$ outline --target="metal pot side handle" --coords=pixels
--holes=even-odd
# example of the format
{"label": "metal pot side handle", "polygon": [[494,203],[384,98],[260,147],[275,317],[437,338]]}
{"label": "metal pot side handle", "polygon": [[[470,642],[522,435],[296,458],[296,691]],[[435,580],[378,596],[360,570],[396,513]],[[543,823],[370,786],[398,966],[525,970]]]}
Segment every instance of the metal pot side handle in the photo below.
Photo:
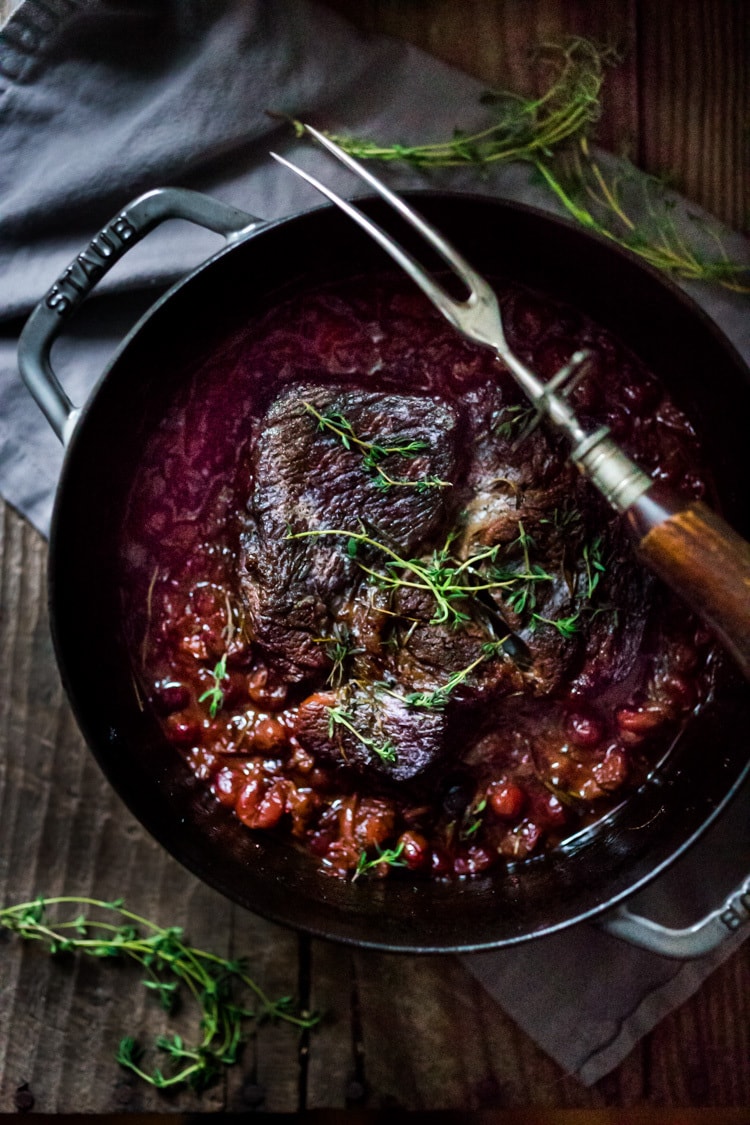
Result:
{"label": "metal pot side handle", "polygon": [[20,336],[18,354],[20,373],[27,387],[60,440],[67,444],[79,412],[67,396],[51,367],[50,350],[65,322],[104,275],[128,250],[159,224],[174,217],[184,219],[223,235],[227,242],[234,242],[265,223],[238,209],[198,192],[177,188],[159,188],[145,193],[131,202],[100,230],[57,279],[31,314]]}
{"label": "metal pot side handle", "polygon": [[671,929],[639,915],[631,913],[625,905],[605,917],[597,924],[606,932],[642,948],[665,957],[677,959],[692,959],[701,957],[717,948],[750,922],[750,876],[739,887],[730,894],[722,905],[688,928],[682,929]]}

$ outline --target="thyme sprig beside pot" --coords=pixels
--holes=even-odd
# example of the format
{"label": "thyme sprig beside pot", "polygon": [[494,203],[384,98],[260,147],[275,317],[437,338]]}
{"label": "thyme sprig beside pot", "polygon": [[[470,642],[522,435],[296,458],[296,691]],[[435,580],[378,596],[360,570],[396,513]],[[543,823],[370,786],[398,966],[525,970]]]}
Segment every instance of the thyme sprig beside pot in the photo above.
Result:
{"label": "thyme sprig beside pot", "polygon": [[[195,1089],[205,1089],[226,1067],[235,1063],[249,1023],[257,1025],[268,1020],[283,1021],[301,1030],[315,1026],[317,1016],[296,1011],[291,996],[272,1000],[248,972],[244,959],[228,959],[189,944],[180,928],[160,926],[125,908],[121,900],[109,901],[86,897],[58,896],[38,899],[0,910],[0,925],[27,940],[40,942],[53,954],[79,954],[102,959],[116,958],[133,960],[145,970],[144,984],[159,1001],[165,1012],[173,1012],[182,994],[193,1000],[200,1014],[201,1039],[195,1044],[186,1043],[179,1034],[158,1035],[153,1047],[164,1054],[168,1066],[145,1069],[144,1050],[131,1035],[120,1040],[116,1061],[147,1083],[163,1090],[188,1085]],[[49,910],[66,906],[75,917],[51,920]],[[249,1008],[240,1002],[241,993],[252,996],[254,1007]],[[91,910],[102,916],[90,917]]]}
{"label": "thyme sprig beside pot", "polygon": [[[509,91],[488,92],[480,100],[494,111],[495,121],[484,128],[468,132],[456,129],[451,137],[436,143],[382,142],[332,132],[327,134],[344,150],[359,159],[386,162],[404,162],[420,170],[474,166],[483,172],[496,163],[515,161],[532,165],[537,182],[547,189],[575,222],[633,253],[657,269],[680,279],[709,282],[738,293],[750,293],[750,267],[730,259],[716,229],[700,220],[695,220],[698,239],[685,236],[675,222],[676,201],[668,194],[665,183],[622,159],[616,173],[606,172],[589,145],[602,110],[601,95],[606,69],[619,61],[617,53],[578,36],[559,44],[542,44],[537,55],[553,67],[553,79],[539,97],[524,97]],[[293,119],[292,124],[301,136],[305,126]]]}

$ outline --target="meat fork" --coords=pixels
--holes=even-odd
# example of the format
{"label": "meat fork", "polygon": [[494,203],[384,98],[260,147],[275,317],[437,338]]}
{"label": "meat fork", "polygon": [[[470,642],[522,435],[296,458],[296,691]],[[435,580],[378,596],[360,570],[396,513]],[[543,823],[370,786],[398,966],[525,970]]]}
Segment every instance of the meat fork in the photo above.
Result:
{"label": "meat fork", "polygon": [[746,677],[750,678],[750,546],[704,503],[687,501],[652,479],[612,440],[608,426],[585,429],[562,391],[583,371],[587,353],[579,352],[547,383],[515,355],[506,341],[498,300],[490,285],[434,227],[370,171],[318,130],[306,125],[307,133],[370,187],[428,242],[469,292],[465,300],[454,299],[410,253],[352,203],[344,199],[307,172],[277,154],[271,154],[276,161],[298,175],[355,221],[414,281],[446,319],[467,339],[495,352],[534,406],[538,418],[545,418],[570,441],[570,459],[613,508],[622,515],[640,558],[703,617],[736,659]]}

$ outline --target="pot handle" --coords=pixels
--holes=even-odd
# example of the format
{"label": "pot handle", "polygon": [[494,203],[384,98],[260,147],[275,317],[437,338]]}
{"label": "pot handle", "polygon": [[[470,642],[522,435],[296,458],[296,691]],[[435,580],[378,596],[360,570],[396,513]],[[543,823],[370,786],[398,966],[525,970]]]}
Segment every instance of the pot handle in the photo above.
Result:
{"label": "pot handle", "polygon": [[184,219],[223,235],[230,244],[262,225],[263,221],[227,204],[192,190],[177,188],[158,188],[150,191],[133,200],[100,230],[86,247],[61,274],[31,314],[20,336],[18,354],[20,373],[27,387],[60,440],[67,445],[80,410],[73,405],[57,379],[50,362],[51,348],[64,323],[103,276],[129,249],[163,221],[174,218]]}
{"label": "pot handle", "polygon": [[673,929],[631,912],[626,906],[622,906],[601,920],[598,924],[604,931],[646,950],[668,958],[683,959],[698,958],[712,951],[750,922],[750,876],[739,887],[728,896],[722,905],[691,926],[684,929]]}

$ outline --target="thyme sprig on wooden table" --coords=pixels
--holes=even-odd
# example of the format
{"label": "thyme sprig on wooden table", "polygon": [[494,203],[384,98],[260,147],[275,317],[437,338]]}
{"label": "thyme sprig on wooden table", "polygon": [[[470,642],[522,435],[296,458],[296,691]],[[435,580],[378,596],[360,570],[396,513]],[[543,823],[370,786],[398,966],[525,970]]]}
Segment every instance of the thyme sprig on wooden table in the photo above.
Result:
{"label": "thyme sprig on wooden table", "polygon": [[[384,143],[333,133],[328,134],[342,149],[360,159],[387,162],[402,161],[422,170],[472,165],[482,170],[498,162],[526,162],[534,168],[537,182],[546,187],[573,220],[610,241],[633,252],[655,268],[682,279],[710,282],[739,293],[750,293],[750,267],[730,260],[716,228],[696,220],[696,238],[687,237],[675,224],[675,201],[668,193],[664,182],[639,170],[623,158],[614,174],[606,172],[592,151],[589,142],[601,113],[601,93],[606,69],[619,61],[617,53],[581,37],[558,44],[544,44],[537,49],[540,59],[553,65],[553,78],[541,96],[527,98],[509,91],[489,92],[480,100],[492,108],[497,120],[485,128],[468,134],[456,128],[451,138],[432,144]],[[305,127],[293,120],[294,128],[301,134]]]}
{"label": "thyme sprig on wooden table", "polygon": [[[572,38],[564,44],[546,44],[539,48],[539,55],[554,66],[554,79],[540,97],[526,98],[510,91],[489,92],[482,97],[482,103],[492,106],[497,120],[483,129],[468,133],[458,129],[446,141],[424,144],[384,144],[356,137],[328,134],[339,146],[358,158],[389,162],[403,161],[421,169],[470,165],[484,166],[499,162],[529,160],[548,155],[554,147],[577,135],[600,116],[600,95],[605,66],[616,61],[615,51],[600,48],[584,38]],[[304,135],[304,125],[298,121],[292,121],[298,135]]]}
{"label": "thyme sprig on wooden table", "polygon": [[[52,954],[80,954],[103,959],[116,958],[133,960],[145,970],[144,986],[155,994],[165,1012],[174,1011],[182,991],[195,1003],[200,1014],[201,1039],[195,1044],[187,1044],[179,1034],[159,1035],[153,1046],[167,1057],[168,1067],[147,1070],[143,1062],[144,1050],[130,1035],[121,1040],[115,1060],[151,1085],[164,1090],[187,1084],[196,1089],[206,1088],[224,1068],[236,1062],[247,1024],[279,1019],[300,1029],[312,1028],[319,1018],[307,1012],[296,1012],[291,996],[272,1000],[248,973],[244,959],[230,960],[188,944],[181,928],[160,926],[125,908],[121,900],[107,901],[87,897],[57,896],[37,899],[0,910],[0,925],[27,940],[42,942]],[[49,910],[61,907],[77,913],[71,918],[50,920]],[[239,1003],[238,993],[249,993],[256,1005],[250,1009]],[[90,910],[102,917],[90,917]]]}

